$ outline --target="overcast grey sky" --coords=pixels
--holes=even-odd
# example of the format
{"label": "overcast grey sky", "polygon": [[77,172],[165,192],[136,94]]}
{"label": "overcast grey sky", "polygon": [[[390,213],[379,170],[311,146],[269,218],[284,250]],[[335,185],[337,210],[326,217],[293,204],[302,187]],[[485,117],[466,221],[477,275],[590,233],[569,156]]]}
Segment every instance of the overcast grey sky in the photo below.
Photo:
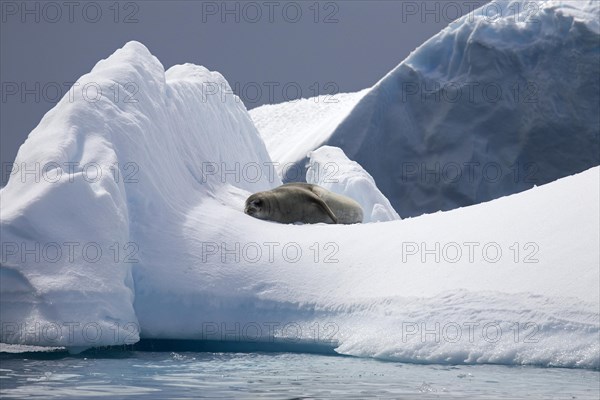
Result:
{"label": "overcast grey sky", "polygon": [[371,86],[398,64],[415,48],[459,16],[488,1],[484,0],[378,1],[167,1],[1,1],[0,52],[1,109],[0,114],[2,184],[6,184],[6,164],[12,163],[20,146],[45,113],[55,105],[60,94],[68,92],[69,84],[90,70],[98,60],[105,58],[129,40],[140,40],[168,68],[175,64],[190,62],[221,72],[250,109],[260,105],[333,92],[352,92]]}

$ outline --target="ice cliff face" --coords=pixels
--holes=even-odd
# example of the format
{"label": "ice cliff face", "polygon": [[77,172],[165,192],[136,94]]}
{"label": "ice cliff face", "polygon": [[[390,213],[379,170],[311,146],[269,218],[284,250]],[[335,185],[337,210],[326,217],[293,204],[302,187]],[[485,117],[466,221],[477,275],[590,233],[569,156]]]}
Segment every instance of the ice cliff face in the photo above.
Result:
{"label": "ice cliff face", "polygon": [[[587,169],[600,163],[600,53],[599,5],[594,1],[500,1],[493,2],[453,23],[421,46],[365,94],[336,128],[319,133],[320,142],[297,141],[303,148],[292,153],[277,150],[279,145],[270,139],[276,135],[262,123],[259,127],[278,163],[295,163],[296,168],[288,168],[284,180],[304,179],[296,173],[304,168],[306,154],[324,144],[340,147],[350,159],[359,162],[374,178],[378,186],[401,216],[411,216],[475,204],[517,192]],[[268,108],[251,111],[261,121]],[[339,119],[337,105],[331,108],[331,120]],[[297,124],[290,124],[289,129],[298,130]],[[282,148],[290,144],[280,140]]]}

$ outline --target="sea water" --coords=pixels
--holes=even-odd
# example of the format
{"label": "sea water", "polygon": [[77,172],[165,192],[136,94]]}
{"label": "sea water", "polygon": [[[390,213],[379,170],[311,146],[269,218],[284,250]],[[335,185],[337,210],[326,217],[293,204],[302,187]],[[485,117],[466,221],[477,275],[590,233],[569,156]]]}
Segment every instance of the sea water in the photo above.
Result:
{"label": "sea water", "polygon": [[65,352],[49,353],[0,353],[0,389],[2,398],[99,398],[103,397],[124,398],[217,398],[256,399],[337,398],[351,399],[380,398],[455,399],[463,398],[492,399],[600,399],[600,372],[593,370],[492,365],[423,365],[381,361],[373,359],[319,354],[274,353],[169,352],[113,350],[72,355]]}

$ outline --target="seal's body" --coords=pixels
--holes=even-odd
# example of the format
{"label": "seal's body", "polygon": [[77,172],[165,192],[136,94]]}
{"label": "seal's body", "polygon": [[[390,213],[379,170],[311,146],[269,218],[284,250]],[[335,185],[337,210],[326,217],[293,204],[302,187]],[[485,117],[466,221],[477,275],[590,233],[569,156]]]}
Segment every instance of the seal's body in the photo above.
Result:
{"label": "seal's body", "polygon": [[253,194],[246,201],[244,212],[256,218],[284,223],[293,223],[298,222],[309,223],[349,224],[362,223],[363,213],[361,206],[351,198],[331,192],[319,186],[306,183],[289,183],[278,187],[272,190]]}

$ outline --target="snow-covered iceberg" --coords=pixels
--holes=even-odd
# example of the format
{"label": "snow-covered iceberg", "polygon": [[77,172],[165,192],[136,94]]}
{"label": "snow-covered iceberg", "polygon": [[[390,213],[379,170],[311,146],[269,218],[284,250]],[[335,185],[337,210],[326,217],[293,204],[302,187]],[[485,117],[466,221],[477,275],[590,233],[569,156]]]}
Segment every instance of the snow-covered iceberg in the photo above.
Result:
{"label": "snow-covered iceberg", "polygon": [[[1,285],[3,340],[44,345],[87,346],[125,343],[138,340],[138,320],[134,311],[135,287],[133,275],[178,263],[172,254],[183,254],[182,228],[189,211],[221,184],[228,170],[233,184],[250,191],[264,190],[280,182],[272,170],[267,151],[243,104],[234,96],[221,75],[191,64],[174,66],[166,72],[160,62],[140,43],[130,42],[77,81],[76,89],[69,92],[42,120],[19,150],[9,182],[0,192],[2,248]],[[41,334],[35,326],[45,326],[51,333]],[[242,179],[244,171],[253,179]]]}
{"label": "snow-covered iceberg", "polygon": [[[0,342],[41,346],[65,346],[74,350],[101,345],[131,343],[141,339],[179,339],[279,343],[289,350],[311,344],[346,354],[415,362],[531,364],[598,368],[599,234],[600,168],[492,202],[408,220],[349,225],[286,225],[255,219],[242,212],[248,193],[280,185],[267,150],[244,107],[219,74],[194,65],[175,66],[166,71],[141,43],[131,42],[100,63],[78,82],[99,86],[103,94],[97,101],[91,94],[64,99],[46,115],[19,151],[14,173],[0,193],[2,247],[0,301]],[[365,179],[364,170],[345,170],[347,186],[336,189],[351,194],[353,176]],[[30,172],[39,163],[41,180]],[[111,93],[117,86],[122,91],[118,101]]]}
{"label": "snow-covered iceberg", "polygon": [[[303,102],[261,107],[250,111],[275,162],[289,166],[282,172],[284,180],[302,180],[307,153],[325,144],[341,148],[349,158],[360,163],[371,175],[399,214],[406,217],[475,204],[525,190],[587,169],[600,164],[600,72],[600,6],[597,1],[543,0],[497,0],[457,20],[418,48],[367,92],[339,95],[334,105],[307,99]],[[321,107],[314,122],[309,115],[303,122],[305,103]],[[309,139],[298,134],[318,122],[320,131]],[[276,125],[268,125],[269,115],[277,116]],[[327,123],[341,121],[333,128]]]}

